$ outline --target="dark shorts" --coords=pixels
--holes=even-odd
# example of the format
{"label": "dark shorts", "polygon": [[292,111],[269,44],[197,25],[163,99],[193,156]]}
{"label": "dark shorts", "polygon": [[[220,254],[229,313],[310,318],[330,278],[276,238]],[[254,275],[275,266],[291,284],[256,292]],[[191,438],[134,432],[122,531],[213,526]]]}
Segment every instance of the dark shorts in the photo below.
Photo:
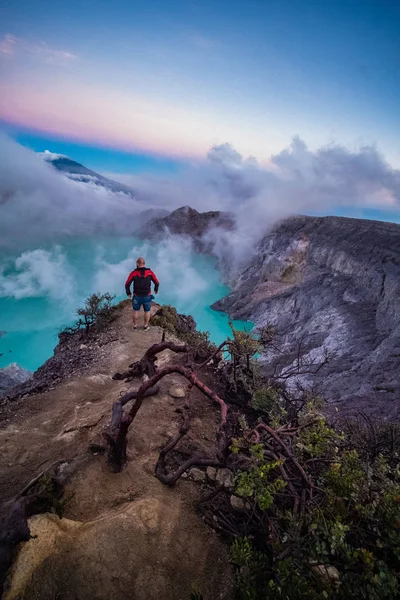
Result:
{"label": "dark shorts", "polygon": [[152,294],[148,296],[143,297],[137,296],[133,296],[132,299],[132,306],[134,311],[140,311],[141,306],[143,306],[145,312],[149,312],[151,309],[151,303],[153,298]]}

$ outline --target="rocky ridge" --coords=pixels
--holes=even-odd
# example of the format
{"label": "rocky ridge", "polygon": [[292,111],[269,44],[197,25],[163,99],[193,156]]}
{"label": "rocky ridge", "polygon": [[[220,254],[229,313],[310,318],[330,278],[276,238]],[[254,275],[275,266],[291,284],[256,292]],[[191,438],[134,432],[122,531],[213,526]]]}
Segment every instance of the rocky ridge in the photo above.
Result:
{"label": "rocky ridge", "polygon": [[171,234],[172,235],[181,235],[190,236],[194,242],[195,248],[199,251],[212,254],[212,244],[206,239],[206,235],[210,230],[221,228],[228,231],[234,227],[234,220],[230,214],[218,211],[212,211],[201,213],[187,205],[174,211],[165,217],[153,219],[144,226],[139,232],[142,237],[148,239],[154,239]]}
{"label": "rocky ridge", "polygon": [[[70,600],[134,598],[140,600],[189,598],[194,589],[206,599],[218,598],[229,600],[233,598],[233,583],[228,550],[212,529],[207,527],[195,507],[201,496],[199,486],[207,483],[196,481],[194,472],[172,489],[161,483],[153,474],[161,448],[180,430],[182,408],[187,390],[186,380],[175,374],[165,377],[160,383],[159,394],[146,399],[129,433],[127,464],[119,475],[111,472],[101,451],[103,432],[109,427],[112,404],[132,387],[132,383],[111,378],[116,371],[125,371],[132,360],[139,360],[150,346],[161,341],[163,331],[157,326],[144,333],[141,321],[137,332],[131,330],[131,310],[129,301],[122,303],[116,319],[107,328],[108,338],[88,337],[85,349],[78,334],[74,334],[77,342],[61,340],[57,360],[46,363],[42,383],[49,385],[20,399],[8,400],[0,427],[0,440],[3,450],[0,457],[0,503],[4,503],[0,511],[0,588],[9,532],[3,528],[10,501],[17,496],[30,480],[57,462],[70,473],[65,491],[62,520],[54,514],[46,513],[31,517],[28,524],[33,538],[20,544],[5,585],[4,600],[49,600],[55,597]],[[182,454],[214,447],[220,414],[200,392],[193,390],[192,427],[181,447]],[[160,368],[174,358],[167,349],[158,358]],[[227,474],[221,471],[219,477],[224,479],[228,499]],[[57,375],[61,359],[66,363],[65,370]],[[70,363],[71,356],[78,357]]]}

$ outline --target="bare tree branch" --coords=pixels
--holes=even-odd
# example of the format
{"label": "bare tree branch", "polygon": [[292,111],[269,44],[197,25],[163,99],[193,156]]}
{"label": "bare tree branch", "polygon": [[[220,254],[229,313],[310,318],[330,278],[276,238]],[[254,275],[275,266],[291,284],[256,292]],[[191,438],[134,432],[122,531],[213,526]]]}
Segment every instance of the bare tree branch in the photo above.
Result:
{"label": "bare tree branch", "polygon": [[[137,391],[128,392],[113,404],[111,425],[109,430],[104,436],[109,446],[109,463],[117,471],[121,469],[126,457],[127,434],[130,426],[139,411],[145,397],[157,393],[158,389],[157,383],[166,376],[175,373],[182,375],[194,386],[220,406],[220,427],[217,435],[219,442],[219,460],[203,458],[197,460],[219,462],[226,451],[227,445],[226,427],[228,410],[227,404],[212,390],[200,380],[190,367],[179,365],[167,365],[157,372],[154,367],[157,354],[167,349],[180,353],[188,353],[187,345],[178,345],[171,342],[164,342],[151,346],[140,361],[129,366],[131,370],[123,374],[116,374],[118,379],[135,374],[152,374],[147,381],[143,382]],[[123,415],[123,406],[128,403],[131,399],[135,400],[132,406],[127,414]],[[174,441],[174,447],[185,434],[180,432],[179,436]],[[164,449],[165,454],[172,448]],[[183,472],[190,466],[186,466]]]}

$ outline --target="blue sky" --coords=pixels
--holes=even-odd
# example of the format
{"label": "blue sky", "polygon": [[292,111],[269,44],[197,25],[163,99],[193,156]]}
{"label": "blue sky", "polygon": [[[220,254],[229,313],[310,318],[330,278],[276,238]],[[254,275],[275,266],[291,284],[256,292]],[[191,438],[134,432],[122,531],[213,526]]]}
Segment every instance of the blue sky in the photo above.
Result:
{"label": "blue sky", "polygon": [[21,144],[37,152],[42,152],[49,150],[57,154],[62,154],[68,156],[90,168],[99,170],[103,172],[113,172],[123,174],[148,173],[156,173],[160,175],[165,175],[178,172],[182,167],[184,163],[167,157],[119,150],[93,146],[67,140],[59,137],[33,133],[26,131],[20,131],[16,128],[4,126],[4,130]]}
{"label": "blue sky", "polygon": [[335,141],[353,149],[366,144],[376,145],[392,165],[399,167],[400,95],[400,3],[396,0],[228,0],[191,0],[103,1],[15,0],[1,3],[0,11],[0,120],[23,142],[38,150],[51,143],[50,151],[64,152],[94,168],[110,171],[149,170],[174,170],[183,161],[202,160],[211,146],[228,142],[245,156],[253,155],[266,164],[272,154],[280,152],[298,134],[312,150]]}

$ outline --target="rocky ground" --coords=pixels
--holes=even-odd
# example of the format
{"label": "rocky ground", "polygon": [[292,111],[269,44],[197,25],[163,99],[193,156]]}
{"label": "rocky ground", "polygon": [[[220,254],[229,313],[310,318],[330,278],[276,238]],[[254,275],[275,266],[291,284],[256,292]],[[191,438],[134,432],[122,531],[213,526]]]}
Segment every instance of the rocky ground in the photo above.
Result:
{"label": "rocky ground", "polygon": [[[172,375],[161,381],[159,394],[146,399],[129,432],[127,466],[120,474],[111,473],[104,456],[88,451],[89,445],[98,443],[110,419],[112,403],[135,384],[112,380],[112,375],[118,371],[124,371],[131,362],[140,358],[151,344],[159,342],[162,332],[157,326],[147,332],[130,330],[130,304],[126,302],[108,331],[108,341],[100,345],[98,340],[77,341],[75,351],[70,344],[56,352],[57,361],[41,368],[49,385],[39,392],[3,402],[0,441],[2,452],[0,456],[0,501],[5,502],[15,497],[32,478],[58,459],[75,466],[66,490],[67,501],[62,520],[52,513],[33,516],[29,523],[34,539],[21,544],[6,584],[5,600],[75,600],[152,599],[189,600],[192,588],[201,592],[206,600],[234,597],[227,550],[214,531],[206,526],[195,507],[199,497],[199,485],[191,479],[205,480],[204,472],[194,473],[170,489],[154,477],[154,469],[160,449],[179,428],[178,409],[185,399],[171,396],[176,387],[183,388],[180,376]],[[186,449],[212,447],[218,423],[218,414],[207,399],[197,391],[193,391],[192,428],[185,441]],[[63,352],[69,366],[60,374]],[[160,357],[161,364],[171,359],[166,350]],[[210,473],[211,477],[223,478],[224,474]]]}
{"label": "rocky ground", "polygon": [[[293,367],[300,356],[302,363],[320,364],[328,354],[329,361],[317,372],[304,372],[297,380],[300,384],[314,387],[334,407],[345,413],[361,410],[388,418],[400,418],[400,224],[335,217],[306,217],[300,216],[285,220],[268,232],[238,270],[224,257],[220,262],[220,271],[233,292],[213,305],[213,309],[226,311],[232,318],[253,321],[259,328],[271,324],[277,332],[276,348],[261,357],[266,373],[284,372]],[[222,223],[217,213],[198,213],[186,206],[165,218],[152,221],[152,231],[190,234],[192,229],[197,247],[212,253],[214,248],[201,243],[201,239],[209,240],[208,231],[233,226],[226,214]]]}

